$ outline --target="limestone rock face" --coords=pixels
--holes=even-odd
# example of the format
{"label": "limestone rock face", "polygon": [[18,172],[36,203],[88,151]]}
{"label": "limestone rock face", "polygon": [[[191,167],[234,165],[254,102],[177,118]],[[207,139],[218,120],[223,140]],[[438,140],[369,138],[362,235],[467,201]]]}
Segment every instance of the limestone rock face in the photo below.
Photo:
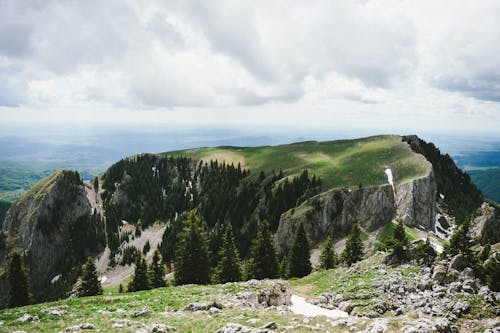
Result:
{"label": "limestone rock face", "polygon": [[471,237],[481,240],[482,243],[489,243],[493,244],[499,242],[500,242],[500,235],[497,231],[500,226],[500,209],[493,204],[484,201],[480,208],[477,210],[476,215],[471,224]]}
{"label": "limestone rock face", "polygon": [[339,237],[347,235],[354,223],[358,223],[364,230],[371,232],[383,226],[388,222],[400,217],[407,226],[418,226],[428,230],[434,230],[436,207],[436,187],[432,171],[427,176],[409,181],[395,186],[394,190],[389,184],[380,186],[350,190],[343,188],[336,188],[311,198],[307,203],[298,208],[290,210],[282,215],[275,238],[278,251],[280,255],[292,241],[296,227],[304,219],[306,231],[313,247],[319,245],[329,235],[334,235]]}
{"label": "limestone rock face", "polygon": [[[25,264],[29,269],[31,288],[35,296],[50,284],[51,280],[68,266],[75,263],[77,257],[83,257],[91,253],[85,253],[85,238],[80,238],[86,235],[96,240],[95,228],[92,235],[87,234],[91,212],[84,186],[77,172],[61,170],[50,176],[30,191],[9,209],[2,230],[7,236],[7,254],[14,251],[21,251],[25,258]],[[6,296],[3,292],[0,298],[0,305],[5,303]],[[6,265],[8,255],[4,255],[2,264]],[[3,288],[6,281],[0,281]],[[93,247],[96,243],[90,243],[89,246]],[[99,251],[96,247],[93,251]]]}
{"label": "limestone rock face", "polygon": [[413,227],[422,227],[426,230],[433,230],[436,212],[436,186],[433,172],[430,172],[427,176],[404,183],[395,186],[396,196],[397,218],[402,219],[405,225]]}

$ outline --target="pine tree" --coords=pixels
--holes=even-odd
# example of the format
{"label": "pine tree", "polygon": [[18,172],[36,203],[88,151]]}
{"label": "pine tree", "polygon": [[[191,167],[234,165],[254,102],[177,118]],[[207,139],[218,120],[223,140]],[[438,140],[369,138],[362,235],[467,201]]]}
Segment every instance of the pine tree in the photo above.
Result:
{"label": "pine tree", "polygon": [[395,260],[399,262],[407,259],[407,247],[409,242],[406,236],[405,229],[402,220],[398,220],[398,222],[394,228],[392,237],[388,245],[389,248],[393,250],[391,255]]}
{"label": "pine tree", "polygon": [[309,244],[303,224],[301,221],[296,231],[295,236],[290,249],[289,256],[289,260],[288,273],[289,277],[302,277],[311,273],[312,267],[310,260],[310,249]]}
{"label": "pine tree", "polygon": [[347,239],[345,248],[342,254],[342,260],[349,266],[356,262],[361,260],[363,255],[363,244],[361,238],[361,230],[356,222],[352,227],[349,235]]}
{"label": "pine tree", "polygon": [[103,292],[101,284],[99,280],[98,280],[95,263],[91,257],[88,257],[86,262],[82,268],[81,283],[78,289],[78,297],[99,295]]}
{"label": "pine tree", "polygon": [[239,254],[238,250],[235,245],[234,237],[231,224],[229,222],[225,228],[225,232],[222,239],[222,244],[219,251],[219,261],[218,266],[216,270],[216,276],[217,282],[221,283],[241,281],[242,276],[241,271],[241,263]]}
{"label": "pine tree", "polygon": [[485,262],[489,257],[489,253],[491,252],[491,244],[489,243],[487,243],[483,248],[480,253],[479,258],[481,262]]}
{"label": "pine tree", "polygon": [[29,288],[28,281],[26,273],[23,268],[21,256],[19,253],[15,252],[12,255],[9,265],[8,275],[8,279],[10,287],[8,298],[8,307],[14,307],[23,306],[31,303],[31,296],[29,292]]}
{"label": "pine tree", "polygon": [[142,290],[146,290],[150,289],[148,274],[147,264],[145,258],[140,255],[136,255],[134,274],[132,278],[127,287],[127,292],[133,292]]}
{"label": "pine tree", "polygon": [[259,226],[256,237],[253,240],[250,249],[250,255],[245,268],[245,274],[247,279],[252,279],[277,278],[279,275],[279,266],[275,248],[273,244],[273,238],[269,229],[269,223],[265,219]]}
{"label": "pine tree", "polygon": [[468,259],[471,259],[472,255],[471,244],[471,239],[469,231],[470,229],[470,220],[466,220],[452,235],[449,243],[446,247],[445,252],[451,255],[461,254]]}
{"label": "pine tree", "polygon": [[176,245],[175,258],[175,267],[174,272],[175,282],[177,285],[186,284],[206,284],[210,282],[210,264],[208,242],[207,237],[201,225],[200,217],[193,209],[185,217],[183,230],[179,233]]}
{"label": "pine tree", "polygon": [[156,249],[153,254],[152,261],[149,268],[149,276],[150,284],[151,288],[158,288],[166,286],[166,282],[164,278],[165,272],[165,267],[158,249]]}
{"label": "pine tree", "polygon": [[490,289],[493,291],[498,292],[500,291],[500,254],[496,253],[485,262],[484,269],[486,273],[486,280]]}
{"label": "pine tree", "polygon": [[320,268],[323,269],[329,269],[333,268],[337,265],[338,261],[338,258],[333,246],[333,240],[331,236],[329,236],[325,242],[323,246],[322,251],[320,255]]}

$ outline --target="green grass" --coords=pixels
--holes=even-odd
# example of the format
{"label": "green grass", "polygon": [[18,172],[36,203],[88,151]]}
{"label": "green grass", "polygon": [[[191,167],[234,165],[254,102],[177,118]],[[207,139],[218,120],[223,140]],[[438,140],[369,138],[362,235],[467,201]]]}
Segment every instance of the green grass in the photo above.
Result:
{"label": "green grass", "polygon": [[366,187],[388,183],[383,169],[386,164],[392,167],[396,183],[400,183],[424,175],[430,171],[431,167],[424,157],[411,151],[407,144],[401,141],[400,136],[376,136],[361,139],[320,142],[305,142],[285,145],[256,147],[236,147],[228,146],[212,148],[201,148],[162,153],[163,155],[174,156],[184,156],[206,161],[213,160],[223,161],[236,164],[240,162],[244,168],[250,169],[255,174],[261,171],[269,172],[282,169],[288,176],[297,175],[306,168],[323,179],[324,189],[336,187],[356,188],[361,184]]}
{"label": "green grass", "polygon": [[[130,321],[130,326],[126,325],[118,331],[123,332],[135,332],[146,324],[164,324],[176,327],[177,332],[192,332],[196,333],[213,332],[222,327],[227,323],[233,322],[252,327],[259,327],[272,320],[282,327],[294,323],[300,323],[303,317],[290,314],[282,315],[275,309],[260,310],[243,307],[225,308],[221,314],[212,314],[203,311],[197,312],[186,311],[184,307],[193,302],[218,300],[225,295],[230,295],[242,290],[253,290],[252,288],[238,284],[199,286],[193,285],[170,287],[132,293],[119,294],[114,292],[101,296],[79,298],[12,309],[7,309],[0,311],[0,331],[23,330],[29,332],[52,332],[63,331],[68,327],[83,323],[93,323],[96,327],[96,331],[103,332],[117,332],[112,326],[115,320],[124,319]],[[17,321],[24,313],[39,316],[40,320],[34,323],[22,323]],[[67,311],[62,317],[53,316],[41,311],[45,309],[55,309]],[[133,312],[145,308],[149,308],[150,314],[136,318],[132,316]],[[290,330],[288,332],[308,332],[315,331],[304,327]],[[325,325],[325,318],[311,319],[312,324],[319,323]],[[259,318],[258,322],[254,324],[247,322],[251,318]]]}

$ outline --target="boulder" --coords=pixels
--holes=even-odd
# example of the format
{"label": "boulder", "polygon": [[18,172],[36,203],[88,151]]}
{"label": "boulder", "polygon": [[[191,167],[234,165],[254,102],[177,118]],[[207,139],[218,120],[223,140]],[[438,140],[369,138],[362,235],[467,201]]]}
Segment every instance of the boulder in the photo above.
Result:
{"label": "boulder", "polygon": [[452,258],[450,262],[449,267],[458,271],[461,271],[467,267],[467,262],[462,254],[457,254]]}
{"label": "boulder", "polygon": [[268,329],[262,328],[253,328],[238,324],[234,323],[228,323],[222,328],[218,329],[215,333],[268,333],[269,331]]}
{"label": "boulder", "polygon": [[452,333],[452,332],[449,321],[445,318],[439,318],[435,321],[435,325],[434,325],[436,329],[439,333]]}

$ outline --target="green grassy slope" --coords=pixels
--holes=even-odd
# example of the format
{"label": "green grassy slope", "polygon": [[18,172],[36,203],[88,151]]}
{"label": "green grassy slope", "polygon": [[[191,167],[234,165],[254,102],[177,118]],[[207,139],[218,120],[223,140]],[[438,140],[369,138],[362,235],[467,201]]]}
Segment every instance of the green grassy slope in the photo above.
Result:
{"label": "green grassy slope", "polygon": [[230,146],[211,148],[201,148],[162,153],[169,156],[185,156],[206,161],[213,160],[224,161],[235,164],[241,163],[242,167],[249,169],[255,174],[261,171],[282,170],[289,176],[297,175],[305,168],[322,178],[325,189],[336,187],[356,187],[360,184],[367,186],[379,185],[387,183],[387,179],[384,173],[384,165],[388,164],[392,168],[396,183],[400,183],[426,174],[431,169],[431,165],[426,161],[424,157],[411,151],[407,144],[401,141],[401,136],[375,136],[359,139],[322,142],[306,142],[275,146],[251,147],[234,147]]}

